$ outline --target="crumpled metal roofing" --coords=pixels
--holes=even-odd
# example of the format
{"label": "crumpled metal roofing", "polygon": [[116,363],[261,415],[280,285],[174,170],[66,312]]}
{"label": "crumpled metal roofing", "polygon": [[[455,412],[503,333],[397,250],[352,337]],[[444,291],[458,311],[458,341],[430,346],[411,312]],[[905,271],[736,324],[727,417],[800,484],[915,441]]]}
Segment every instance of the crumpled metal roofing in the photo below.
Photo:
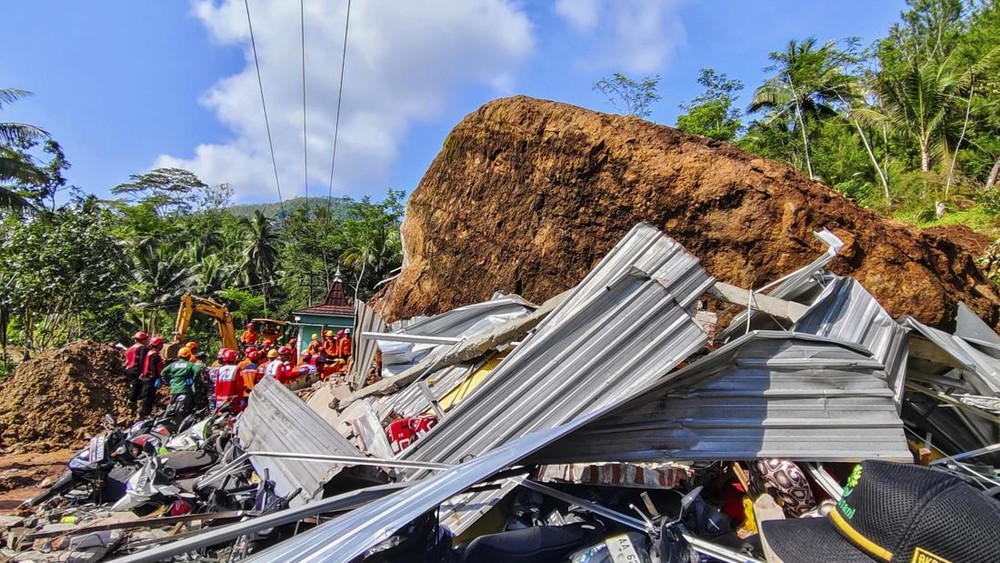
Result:
{"label": "crumpled metal roofing", "polygon": [[626,399],[651,381],[663,375],[705,344],[706,338],[688,310],[714,281],[695,259],[681,245],[645,222],[633,228],[529,337],[500,363],[485,383],[452,410],[430,432],[400,454],[403,459],[452,463],[480,454],[533,431],[553,427],[605,405]]}
{"label": "crumpled metal roofing", "polygon": [[962,373],[979,394],[989,396],[1000,396],[1000,360],[989,355],[970,344],[962,338],[925,325],[911,317],[907,316],[901,319],[901,324],[916,331],[922,336],[937,346],[954,360],[957,364],[962,366]]}
{"label": "crumpled metal roofing", "polygon": [[970,343],[987,349],[995,354],[1000,353],[1000,336],[985,322],[968,307],[964,302],[959,302],[956,318],[956,327],[954,335],[962,338]]}
{"label": "crumpled metal roofing", "polygon": [[363,336],[364,332],[384,332],[389,329],[374,309],[359,300],[356,304],[353,347],[352,353],[353,357],[347,378],[353,389],[358,389],[364,386],[369,370],[373,364],[378,347],[377,342],[373,339]]}
{"label": "crumpled metal roofing", "polygon": [[[361,452],[294,394],[272,377],[264,377],[254,388],[250,396],[247,409],[237,419],[235,431],[244,450],[249,451],[322,454],[364,457]],[[256,472],[263,477],[266,469],[276,486],[276,493],[283,496],[301,487],[303,492],[290,502],[293,507],[322,497],[322,486],[338,473],[342,467],[334,463],[297,461],[271,457],[251,456],[250,460]]]}
{"label": "crumpled metal roofing", "polygon": [[434,509],[443,502],[515,463],[539,448],[570,431],[572,426],[568,425],[539,431],[514,440],[505,446],[486,453],[471,461],[434,474],[397,493],[366,505],[250,557],[247,561],[323,561],[340,562],[354,560],[424,513]]}
{"label": "crumpled metal roofing", "polygon": [[896,322],[868,291],[856,279],[837,276],[825,289],[806,314],[793,326],[792,331],[822,336],[845,342],[857,344],[869,351],[885,368],[885,374],[897,406],[901,405],[905,381],[908,352],[908,329]]}
{"label": "crumpled metal roofing", "polygon": [[[412,384],[398,392],[381,398],[382,403],[401,416],[406,417],[418,416],[432,406],[424,394],[416,384]],[[440,399],[465,379],[479,364],[462,363],[436,371],[422,380],[428,383],[429,390],[436,399]]]}
{"label": "crumpled metal roofing", "polygon": [[730,459],[787,458],[804,461],[857,461],[874,458],[913,461],[904,438],[903,423],[899,417],[880,362],[858,346],[821,337],[774,331],[758,331],[745,335],[648,388],[607,415],[538,452],[529,462],[549,463],[593,461],[692,461]]}

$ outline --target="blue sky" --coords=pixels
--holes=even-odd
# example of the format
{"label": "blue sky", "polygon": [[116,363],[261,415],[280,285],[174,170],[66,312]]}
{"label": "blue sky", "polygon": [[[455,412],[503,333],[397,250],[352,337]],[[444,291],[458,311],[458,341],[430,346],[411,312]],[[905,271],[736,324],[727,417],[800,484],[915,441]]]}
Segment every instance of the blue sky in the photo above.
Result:
{"label": "blue sky", "polygon": [[[698,69],[709,66],[745,83],[749,91],[763,80],[767,54],[795,38],[838,39],[857,35],[867,42],[882,36],[904,7],[904,0],[763,0],[755,2],[676,0],[407,0],[355,0],[352,8],[334,193],[379,196],[388,186],[409,191],[415,187],[450,129],[465,115],[496,96],[524,94],[608,111],[591,86],[598,79],[618,70],[634,76],[659,73],[661,101],[655,106],[652,121],[673,125],[679,103],[699,94]],[[69,182],[102,196],[131,174],[159,165],[184,166],[211,183],[230,182],[241,202],[277,201],[242,0],[107,1],[99,3],[34,0],[4,4],[6,50],[0,58],[0,86],[27,89],[35,95],[3,110],[0,120],[29,122],[48,130],[63,146],[72,165]],[[304,194],[299,18],[298,3],[287,0],[249,0],[284,198]],[[346,0],[306,0],[307,117],[309,122],[309,194],[327,194]]]}

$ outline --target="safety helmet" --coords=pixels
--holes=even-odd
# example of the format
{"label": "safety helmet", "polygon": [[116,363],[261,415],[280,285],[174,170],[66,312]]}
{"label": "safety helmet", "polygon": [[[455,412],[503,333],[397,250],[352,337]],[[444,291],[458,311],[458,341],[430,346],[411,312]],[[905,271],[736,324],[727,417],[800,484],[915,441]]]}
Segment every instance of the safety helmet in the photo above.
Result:
{"label": "safety helmet", "polygon": [[226,363],[233,363],[237,361],[237,351],[228,349],[224,351],[222,361]]}
{"label": "safety helmet", "polygon": [[281,346],[277,351],[278,355],[291,355],[292,351],[290,347],[286,346]]}
{"label": "safety helmet", "polygon": [[192,350],[186,346],[181,348],[178,352],[178,357],[184,359],[189,360],[193,358]]}
{"label": "safety helmet", "polygon": [[307,353],[306,353],[302,355],[301,359],[302,361],[307,363],[311,360],[312,356],[311,354]]}
{"label": "safety helmet", "polygon": [[344,336],[345,333],[344,330],[340,330],[337,332],[337,336],[339,337]]}
{"label": "safety helmet", "polygon": [[152,347],[159,347],[163,345],[164,341],[164,339],[160,337],[156,336],[155,336],[150,339],[149,344]]}
{"label": "safety helmet", "polygon": [[325,336],[329,337],[333,337],[335,334],[333,330],[328,330],[325,332]]}
{"label": "safety helmet", "polygon": [[259,358],[259,354],[255,349],[251,349],[246,352],[246,357],[252,362],[256,362]]}
{"label": "safety helmet", "polygon": [[143,341],[148,340],[149,336],[146,332],[142,331],[139,331],[133,335],[133,340],[139,341]]}
{"label": "safety helmet", "polygon": [[348,329],[344,329],[346,330],[344,331],[346,335],[350,335],[351,334],[351,330],[349,327]]}
{"label": "safety helmet", "polygon": [[186,347],[193,351],[198,349],[199,345],[194,341],[190,341],[184,346]]}
{"label": "safety helmet", "polygon": [[277,358],[278,354],[277,350],[272,349],[268,351],[267,357],[271,359]]}
{"label": "safety helmet", "polygon": [[221,361],[222,361],[223,355],[226,349],[224,348],[223,348],[218,351],[216,356],[216,360]]}
{"label": "safety helmet", "polygon": [[294,338],[289,339],[289,346],[294,346],[296,343],[297,345],[297,338],[296,338],[292,337]]}
{"label": "safety helmet", "polygon": [[255,353],[259,351],[258,350],[255,346],[251,346],[246,349],[246,354],[253,352]]}
{"label": "safety helmet", "polygon": [[311,340],[318,340],[318,335],[316,333],[312,333],[314,334],[311,334]]}
{"label": "safety helmet", "polygon": [[246,326],[247,330],[253,331],[255,326],[253,322],[249,322]]}

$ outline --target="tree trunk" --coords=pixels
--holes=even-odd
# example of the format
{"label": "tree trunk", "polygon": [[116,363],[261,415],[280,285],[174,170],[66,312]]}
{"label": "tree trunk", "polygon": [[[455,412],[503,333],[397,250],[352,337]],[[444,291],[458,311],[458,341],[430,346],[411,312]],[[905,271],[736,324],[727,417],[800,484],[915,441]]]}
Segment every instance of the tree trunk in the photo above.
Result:
{"label": "tree trunk", "polygon": [[954,152],[945,187],[944,200],[948,202],[950,189],[954,177],[955,165],[956,167],[958,153],[965,136],[969,122],[971,110],[971,106],[974,90],[974,85],[970,87],[969,97],[965,114],[963,125],[960,136],[955,147]]}
{"label": "tree trunk", "polygon": [[924,172],[929,172],[930,170],[931,162],[929,150],[929,142],[925,140],[921,139],[920,141],[921,163],[921,170]]}
{"label": "tree trunk", "polygon": [[992,167],[985,186],[987,189],[996,184],[997,180],[1000,175],[1000,155],[997,159]]}

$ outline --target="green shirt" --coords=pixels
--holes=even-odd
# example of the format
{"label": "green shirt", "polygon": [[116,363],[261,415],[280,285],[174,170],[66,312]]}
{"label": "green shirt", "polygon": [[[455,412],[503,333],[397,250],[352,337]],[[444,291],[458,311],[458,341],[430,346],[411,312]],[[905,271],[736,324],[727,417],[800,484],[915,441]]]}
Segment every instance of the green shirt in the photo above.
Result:
{"label": "green shirt", "polygon": [[201,377],[202,366],[183,359],[178,359],[164,368],[161,373],[161,377],[165,384],[169,385],[171,395],[183,394],[192,392],[191,384]]}

